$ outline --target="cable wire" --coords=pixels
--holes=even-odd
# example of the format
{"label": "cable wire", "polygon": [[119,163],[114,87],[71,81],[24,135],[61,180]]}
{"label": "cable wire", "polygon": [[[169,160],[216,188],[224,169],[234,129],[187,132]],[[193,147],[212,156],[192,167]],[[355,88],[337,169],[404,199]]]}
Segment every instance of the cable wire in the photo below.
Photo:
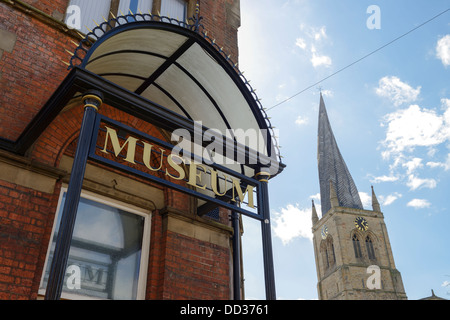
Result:
{"label": "cable wire", "polygon": [[340,69],[326,77],[305,88],[292,96],[267,109],[266,112],[280,105],[285,103],[299,95],[304,92],[326,80],[347,69],[352,66],[361,61],[381,50],[411,33],[444,14],[450,10],[450,7],[440,13],[410,30],[371,52]]}

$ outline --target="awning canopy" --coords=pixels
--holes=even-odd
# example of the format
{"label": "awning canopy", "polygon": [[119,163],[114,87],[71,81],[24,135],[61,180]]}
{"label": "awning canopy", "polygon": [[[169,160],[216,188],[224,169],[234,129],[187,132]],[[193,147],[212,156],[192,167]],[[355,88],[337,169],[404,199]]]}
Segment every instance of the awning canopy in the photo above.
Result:
{"label": "awning canopy", "polygon": [[149,14],[127,14],[104,22],[91,31],[79,44],[70,60],[70,72],[46,104],[25,130],[16,142],[0,141],[0,147],[24,154],[26,150],[65,107],[79,103],[81,94],[90,89],[101,89],[105,96],[104,102],[154,124],[169,133],[181,129],[195,135],[195,128],[200,128],[200,144],[205,147],[218,137],[223,138],[222,143],[233,148],[232,157],[246,161],[222,164],[226,167],[251,178],[262,168],[273,177],[284,168],[271,124],[255,92],[242,74],[213,39],[209,38],[197,18],[188,23]]}
{"label": "awning canopy", "polygon": [[[130,14],[113,19],[115,26],[111,29],[111,21],[103,23],[90,32],[80,44],[71,60],[71,64],[85,69],[177,114],[199,123],[206,128],[212,129],[222,135],[230,137],[256,153],[258,157],[271,158],[265,163],[276,162],[278,171],[281,163],[277,142],[270,122],[262,107],[256,94],[242,74],[214,41],[208,37],[206,32],[199,30],[203,27],[198,24],[198,20],[191,24],[164,17],[147,14]],[[238,171],[251,177],[254,173],[241,166]],[[92,38],[97,38],[92,46],[88,47]],[[279,172],[270,172],[274,175]]]}

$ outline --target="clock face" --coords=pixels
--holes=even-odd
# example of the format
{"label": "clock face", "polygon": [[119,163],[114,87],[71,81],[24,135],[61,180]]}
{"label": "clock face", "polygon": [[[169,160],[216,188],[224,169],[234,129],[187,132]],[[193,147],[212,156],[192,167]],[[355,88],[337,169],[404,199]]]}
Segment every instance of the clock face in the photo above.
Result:
{"label": "clock face", "polygon": [[328,229],[326,225],[324,225],[321,232],[322,239],[326,239],[328,235]]}
{"label": "clock face", "polygon": [[368,228],[368,224],[366,220],[362,217],[357,217],[355,220],[355,226],[358,230],[362,231],[366,231]]}

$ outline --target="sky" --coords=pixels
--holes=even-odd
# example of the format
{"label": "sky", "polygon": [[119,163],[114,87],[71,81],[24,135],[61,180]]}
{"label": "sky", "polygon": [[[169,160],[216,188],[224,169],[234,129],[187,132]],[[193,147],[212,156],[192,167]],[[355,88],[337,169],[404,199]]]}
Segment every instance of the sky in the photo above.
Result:
{"label": "sky", "polygon": [[[278,299],[317,299],[317,278],[311,234],[311,199],[315,201],[319,216],[321,215],[317,163],[317,125],[320,89],[323,95],[331,125],[339,147],[360,194],[365,209],[371,210],[371,185],[377,195],[389,234],[396,267],[400,271],[408,298],[413,300],[430,296],[432,288],[436,295],[450,300],[450,200],[450,10],[420,27],[425,22],[450,8],[448,0],[372,0],[368,1],[356,0],[241,0],[241,26],[239,30],[239,67],[254,88],[278,132],[284,162],[287,166],[283,173],[271,180],[269,184],[276,290]],[[246,299],[265,299],[260,228],[258,223],[245,216],[243,245]]]}

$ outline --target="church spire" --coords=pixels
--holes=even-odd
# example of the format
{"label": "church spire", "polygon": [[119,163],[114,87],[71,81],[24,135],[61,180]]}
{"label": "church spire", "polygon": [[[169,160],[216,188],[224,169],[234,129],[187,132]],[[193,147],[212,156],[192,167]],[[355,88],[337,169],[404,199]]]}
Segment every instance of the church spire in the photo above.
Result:
{"label": "church spire", "polygon": [[314,200],[312,200],[312,225],[314,226],[318,221],[319,220],[318,217],[314,202]]}
{"label": "church spire", "polygon": [[373,186],[371,186],[372,192],[372,205],[373,211],[381,212],[380,204],[379,203],[375,194]]}
{"label": "church spire", "polygon": [[321,197],[322,217],[331,209],[331,194],[330,185],[333,185],[335,194],[333,197],[334,198],[336,194],[338,206],[345,207],[363,209],[362,203],[359,196],[358,191],[337,145],[327,114],[323,97],[321,92],[320,97],[318,135],[318,163],[320,190]]}

